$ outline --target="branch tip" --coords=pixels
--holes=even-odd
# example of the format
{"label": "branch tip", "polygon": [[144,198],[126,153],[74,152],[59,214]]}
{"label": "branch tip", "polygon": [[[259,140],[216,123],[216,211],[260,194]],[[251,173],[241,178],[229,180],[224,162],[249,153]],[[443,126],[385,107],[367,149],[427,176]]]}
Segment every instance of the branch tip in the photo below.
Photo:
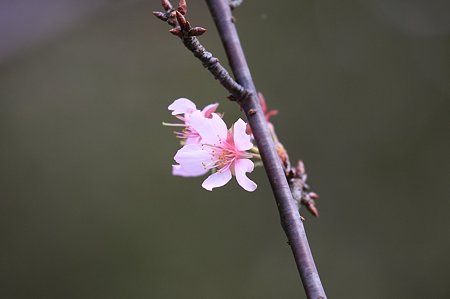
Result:
{"label": "branch tip", "polygon": [[164,13],[157,11],[153,11],[152,14],[159,19],[163,21],[167,21],[168,19],[167,15]]}
{"label": "branch tip", "polygon": [[310,198],[314,200],[316,200],[320,198],[318,194],[314,192],[310,192],[309,195]]}
{"label": "branch tip", "polygon": [[312,203],[308,205],[307,206],[308,211],[316,217],[319,217],[319,213],[317,208],[315,207],[314,203]]}
{"label": "branch tip", "polygon": [[188,32],[191,28],[190,24],[186,19],[182,13],[177,10],[176,13],[176,17],[179,25],[182,31]]}

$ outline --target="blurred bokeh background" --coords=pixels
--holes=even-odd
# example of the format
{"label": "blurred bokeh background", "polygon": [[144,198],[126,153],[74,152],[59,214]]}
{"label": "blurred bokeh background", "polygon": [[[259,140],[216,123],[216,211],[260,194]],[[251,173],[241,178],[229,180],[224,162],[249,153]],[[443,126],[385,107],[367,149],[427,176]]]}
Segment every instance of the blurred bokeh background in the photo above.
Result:
{"label": "blurred bokeh background", "polygon": [[[160,124],[171,119],[166,107],[177,97],[189,97],[202,106],[218,100],[229,124],[242,115],[236,105],[225,100],[227,94],[169,32],[167,25],[154,18],[150,12],[159,8],[159,1],[63,0],[1,0],[0,7],[0,298],[305,298],[267,180],[261,167],[249,175],[260,185],[255,193],[247,193],[232,183],[211,193],[200,188],[202,178],[186,179],[171,176],[170,166],[178,145],[170,129]],[[321,195],[319,220],[307,214],[306,228],[318,267],[329,298],[450,298],[450,257],[449,182],[450,34],[449,1],[371,0],[373,1],[246,1],[234,14],[257,87],[263,92],[271,107],[281,112],[273,121],[293,160],[304,159],[313,189]],[[205,2],[190,1],[189,17],[193,24],[210,29],[201,41],[225,63],[226,59]]]}

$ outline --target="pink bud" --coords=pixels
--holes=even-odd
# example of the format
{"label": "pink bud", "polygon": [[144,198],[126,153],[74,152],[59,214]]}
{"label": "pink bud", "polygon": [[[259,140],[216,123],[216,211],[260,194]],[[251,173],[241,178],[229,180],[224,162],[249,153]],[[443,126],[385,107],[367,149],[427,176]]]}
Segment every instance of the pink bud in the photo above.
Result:
{"label": "pink bud", "polygon": [[169,30],[170,33],[181,38],[182,37],[182,33],[180,28],[178,27],[174,28],[173,28]]}
{"label": "pink bud", "polygon": [[170,1],[166,0],[162,0],[162,4],[163,8],[167,11],[171,9],[172,9],[172,5],[171,5]]}
{"label": "pink bud", "polygon": [[185,15],[187,12],[187,5],[185,0],[180,0],[179,3],[177,10],[178,11],[183,15]]}
{"label": "pink bud", "polygon": [[161,20],[163,21],[167,21],[168,20],[168,16],[167,18],[166,14],[163,13],[158,11],[153,11],[155,12],[152,12],[154,16],[155,16]]}
{"label": "pink bud", "polygon": [[204,34],[207,30],[205,28],[201,27],[196,27],[192,28],[189,32],[189,36],[200,36]]}

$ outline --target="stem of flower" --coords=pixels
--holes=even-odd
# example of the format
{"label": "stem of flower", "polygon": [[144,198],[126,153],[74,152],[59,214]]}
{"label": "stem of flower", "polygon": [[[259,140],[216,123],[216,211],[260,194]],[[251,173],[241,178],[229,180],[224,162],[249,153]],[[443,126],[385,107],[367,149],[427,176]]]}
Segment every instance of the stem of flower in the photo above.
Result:
{"label": "stem of flower", "polygon": [[270,131],[260,105],[259,100],[239,38],[231,13],[228,0],[206,0],[218,30],[234,75],[237,82],[250,92],[247,98],[239,102],[247,117],[257,144],[277,203],[282,225],[288,239],[308,298],[327,298],[322,285],[313,259],[297,204],[293,198]]}

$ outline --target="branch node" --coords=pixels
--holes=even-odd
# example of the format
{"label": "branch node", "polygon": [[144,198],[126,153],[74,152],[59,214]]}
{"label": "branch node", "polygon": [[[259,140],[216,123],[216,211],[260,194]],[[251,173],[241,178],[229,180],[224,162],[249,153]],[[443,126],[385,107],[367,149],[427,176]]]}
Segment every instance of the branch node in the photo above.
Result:
{"label": "branch node", "polygon": [[168,31],[182,40],[186,48],[192,52],[194,56],[200,60],[205,68],[206,68],[213,74],[214,78],[220,82],[222,86],[226,88],[233,96],[233,97],[229,99],[237,102],[247,99],[251,93],[247,91],[231,77],[227,70],[220,64],[218,59],[214,57],[211,53],[206,50],[196,37],[203,35],[206,31],[206,29],[202,27],[191,27],[190,23],[186,20],[185,15],[187,11],[187,5],[185,0],[180,0],[177,8],[175,11],[168,0],[162,0],[162,5],[166,12],[152,12],[156,17],[166,22],[173,27],[175,27]]}
{"label": "branch node", "polygon": [[227,96],[227,99],[231,101],[236,102],[237,100],[235,96],[231,94]]}

